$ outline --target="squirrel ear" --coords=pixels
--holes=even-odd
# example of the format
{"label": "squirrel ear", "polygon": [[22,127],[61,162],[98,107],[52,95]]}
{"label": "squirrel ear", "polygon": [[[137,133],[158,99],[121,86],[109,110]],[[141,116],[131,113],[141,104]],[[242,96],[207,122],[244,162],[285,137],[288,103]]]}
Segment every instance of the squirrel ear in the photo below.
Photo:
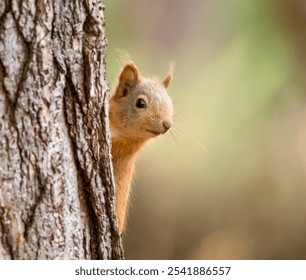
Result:
{"label": "squirrel ear", "polygon": [[130,63],[125,65],[120,75],[119,82],[119,83],[124,85],[125,86],[132,87],[136,85],[139,81],[139,73],[137,67],[132,63]]}
{"label": "squirrel ear", "polygon": [[175,65],[174,62],[171,62],[170,65],[169,70],[166,76],[163,81],[163,84],[166,89],[167,89],[173,77],[173,73]]}

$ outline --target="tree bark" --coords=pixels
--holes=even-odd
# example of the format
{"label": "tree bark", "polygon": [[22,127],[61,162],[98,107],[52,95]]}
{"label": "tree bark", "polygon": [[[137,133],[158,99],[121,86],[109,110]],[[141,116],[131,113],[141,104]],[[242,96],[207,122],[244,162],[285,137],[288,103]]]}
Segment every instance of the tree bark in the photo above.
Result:
{"label": "tree bark", "polygon": [[123,251],[115,212],[114,197],[114,183],[111,159],[111,146],[108,115],[108,88],[106,80],[106,41],[104,27],[104,7],[99,0],[54,0],[0,0],[0,259],[123,259]]}

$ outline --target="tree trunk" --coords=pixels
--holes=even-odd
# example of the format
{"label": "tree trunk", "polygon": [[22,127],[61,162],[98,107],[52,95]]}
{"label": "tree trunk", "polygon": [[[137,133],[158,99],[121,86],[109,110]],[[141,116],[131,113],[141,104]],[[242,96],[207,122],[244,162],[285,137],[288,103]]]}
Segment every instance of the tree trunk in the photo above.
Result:
{"label": "tree trunk", "polygon": [[0,259],[123,259],[123,251],[115,212],[114,197],[114,183],[111,159],[111,146],[108,118],[108,91],[105,69],[106,65],[105,56],[107,42],[104,29],[104,7],[99,0],[54,1],[50,0],[37,1],[33,0],[0,0]]}

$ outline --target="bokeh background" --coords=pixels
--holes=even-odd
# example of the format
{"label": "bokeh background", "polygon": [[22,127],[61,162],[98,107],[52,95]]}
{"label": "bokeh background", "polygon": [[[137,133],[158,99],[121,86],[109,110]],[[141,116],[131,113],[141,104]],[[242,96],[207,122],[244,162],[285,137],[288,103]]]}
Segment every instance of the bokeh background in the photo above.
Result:
{"label": "bokeh background", "polygon": [[137,173],[134,184],[128,226],[124,241],[126,259],[306,259],[306,74],[306,2],[299,0],[184,0],[128,0],[119,1],[103,0],[106,7],[106,29],[108,41],[108,79],[111,86],[115,83],[120,67],[118,49],[128,52],[144,76],[165,76],[170,61],[176,61],[175,77],[169,90],[175,105],[175,126],[170,134],[155,139],[142,153],[137,164]]}

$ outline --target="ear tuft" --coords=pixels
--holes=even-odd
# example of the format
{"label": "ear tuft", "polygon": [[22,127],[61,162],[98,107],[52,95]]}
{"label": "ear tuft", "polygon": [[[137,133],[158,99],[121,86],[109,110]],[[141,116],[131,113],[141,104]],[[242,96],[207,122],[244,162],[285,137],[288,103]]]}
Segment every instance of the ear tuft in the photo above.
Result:
{"label": "ear tuft", "polygon": [[120,75],[119,82],[121,84],[125,86],[132,87],[136,86],[139,82],[140,81],[139,72],[137,68],[134,64],[133,62],[129,62],[128,64],[124,65],[123,69]]}
{"label": "ear tuft", "polygon": [[164,79],[163,82],[164,87],[167,89],[173,77],[173,72],[175,67],[175,63],[173,62],[171,62],[169,68],[169,70]]}

